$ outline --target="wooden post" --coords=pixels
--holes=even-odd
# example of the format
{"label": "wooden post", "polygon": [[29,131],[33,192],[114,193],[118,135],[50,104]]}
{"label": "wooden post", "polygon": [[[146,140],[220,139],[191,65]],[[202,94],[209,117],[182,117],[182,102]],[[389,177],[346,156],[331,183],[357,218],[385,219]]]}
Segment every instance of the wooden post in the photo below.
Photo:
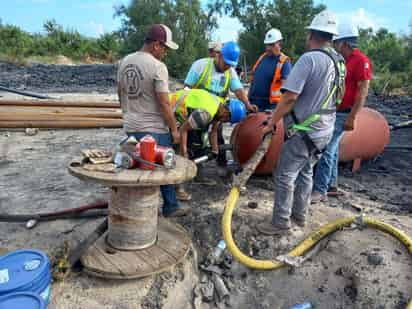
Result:
{"label": "wooden post", "polygon": [[109,206],[109,227],[107,240],[110,245],[119,250],[136,250],[146,248],[151,246],[156,242],[157,236],[158,214],[158,209],[160,205],[160,190],[158,186],[150,186],[148,187],[133,188],[129,187],[112,187],[111,192],[111,198]]}

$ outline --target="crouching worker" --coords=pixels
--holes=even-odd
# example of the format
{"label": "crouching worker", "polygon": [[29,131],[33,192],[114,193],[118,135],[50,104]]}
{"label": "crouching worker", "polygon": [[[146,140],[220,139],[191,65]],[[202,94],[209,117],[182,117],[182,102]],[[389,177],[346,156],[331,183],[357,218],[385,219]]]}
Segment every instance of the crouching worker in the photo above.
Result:
{"label": "crouching worker", "polygon": [[[170,99],[179,128],[180,134],[180,155],[192,159],[189,155],[190,143],[189,135],[196,130],[208,131],[210,124],[211,128],[209,138],[213,154],[217,157],[219,152],[218,139],[218,132],[219,124],[225,122],[237,123],[244,119],[246,115],[246,109],[243,103],[236,99],[230,99],[222,103],[217,96],[203,89],[186,89],[170,94]],[[190,200],[191,196],[185,191],[183,186],[177,186],[177,197],[181,200]]]}

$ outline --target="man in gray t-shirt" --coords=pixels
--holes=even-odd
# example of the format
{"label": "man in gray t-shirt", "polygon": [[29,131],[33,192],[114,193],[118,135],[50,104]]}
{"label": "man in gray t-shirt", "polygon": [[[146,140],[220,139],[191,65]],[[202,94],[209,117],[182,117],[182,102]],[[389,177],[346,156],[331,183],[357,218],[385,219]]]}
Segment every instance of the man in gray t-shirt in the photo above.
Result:
{"label": "man in gray t-shirt", "polygon": [[327,11],[323,11],[315,17],[310,26],[307,38],[308,52],[301,56],[294,66],[282,88],[283,92],[280,101],[272,115],[272,119],[264,129],[264,133],[270,132],[278,121],[284,118],[285,128],[288,136],[282,148],[280,157],[275,174],[275,196],[273,216],[271,222],[264,222],[256,227],[261,233],[269,235],[283,234],[291,228],[291,218],[297,225],[304,227],[306,220],[306,210],[310,202],[312,187],[312,174],[313,166],[319,158],[320,152],[328,143],[332,135],[335,118],[336,90],[336,77],[338,73],[335,67],[335,58],[339,57],[331,47],[332,36],[337,33],[335,15]]}
{"label": "man in gray t-shirt", "polygon": [[[149,133],[159,145],[171,147],[173,143],[178,144],[180,138],[173,112],[169,102],[168,73],[166,65],[161,61],[165,56],[168,49],[177,49],[178,45],[172,41],[172,34],[170,29],[162,24],[156,24],[151,27],[146,35],[144,46],[141,50],[126,56],[120,63],[118,73],[118,93],[123,115],[125,132],[129,137],[133,136],[138,140]],[[164,216],[181,216],[191,211],[189,207],[180,205],[177,200],[175,186],[167,185],[160,187],[163,199],[163,205],[162,212]]]}

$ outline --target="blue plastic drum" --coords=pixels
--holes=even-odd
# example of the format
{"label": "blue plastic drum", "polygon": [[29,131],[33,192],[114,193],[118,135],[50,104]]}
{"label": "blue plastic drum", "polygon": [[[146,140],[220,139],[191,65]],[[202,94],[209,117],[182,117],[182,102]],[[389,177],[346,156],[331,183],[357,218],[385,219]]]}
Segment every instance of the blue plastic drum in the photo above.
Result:
{"label": "blue plastic drum", "polygon": [[13,293],[5,295],[0,297],[0,309],[46,309],[47,306],[45,302],[42,297],[37,294],[29,292],[16,292],[18,293]]}
{"label": "blue plastic drum", "polygon": [[50,286],[51,280],[50,263],[46,254],[38,250],[25,249],[15,251],[1,257],[0,258],[0,296],[3,296],[7,294],[19,292],[32,292],[42,297],[47,305],[50,301]]}

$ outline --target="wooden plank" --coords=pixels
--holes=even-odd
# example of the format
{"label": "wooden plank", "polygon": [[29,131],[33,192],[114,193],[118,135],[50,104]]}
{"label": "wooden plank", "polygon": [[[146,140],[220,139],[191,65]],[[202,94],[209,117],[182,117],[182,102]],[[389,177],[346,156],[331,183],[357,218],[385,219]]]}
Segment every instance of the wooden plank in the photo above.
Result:
{"label": "wooden plank", "polygon": [[[107,110],[105,109],[95,109],[65,108],[66,109],[58,108],[46,108],[40,107],[36,110],[31,109],[27,109],[24,107],[18,108],[11,106],[2,106],[0,109],[0,120],[39,120],[47,117],[52,119],[62,117],[77,117],[100,118],[109,118],[122,119],[122,113],[120,109]],[[24,119],[17,119],[22,118]]]}
{"label": "wooden plank", "polygon": [[80,101],[46,100],[0,100],[0,105],[28,106],[52,106],[69,107],[67,106],[76,107],[81,107],[102,108],[100,107],[107,108],[119,108],[121,103],[110,101],[107,102],[103,101],[94,102],[92,101]]}
{"label": "wooden plank", "polygon": [[74,115],[43,113],[34,114],[26,113],[20,113],[16,114],[10,113],[0,113],[0,121],[60,121],[93,121],[118,120],[122,121],[122,117],[118,117],[117,115],[111,114],[104,114],[104,113],[92,115]]}
{"label": "wooden plank", "polygon": [[26,121],[0,121],[0,128],[122,128],[123,124],[122,119],[103,119],[91,120],[86,118],[73,120],[75,119],[72,118],[61,120],[47,120],[49,121],[42,120],[38,121],[34,120]]}
{"label": "wooden plank", "polygon": [[42,112],[59,113],[97,113],[101,112],[110,113],[121,113],[121,108],[104,108],[76,107],[64,107],[42,106],[15,106],[9,105],[11,106],[0,105],[0,113],[7,112],[17,113],[21,112],[36,113]]}

